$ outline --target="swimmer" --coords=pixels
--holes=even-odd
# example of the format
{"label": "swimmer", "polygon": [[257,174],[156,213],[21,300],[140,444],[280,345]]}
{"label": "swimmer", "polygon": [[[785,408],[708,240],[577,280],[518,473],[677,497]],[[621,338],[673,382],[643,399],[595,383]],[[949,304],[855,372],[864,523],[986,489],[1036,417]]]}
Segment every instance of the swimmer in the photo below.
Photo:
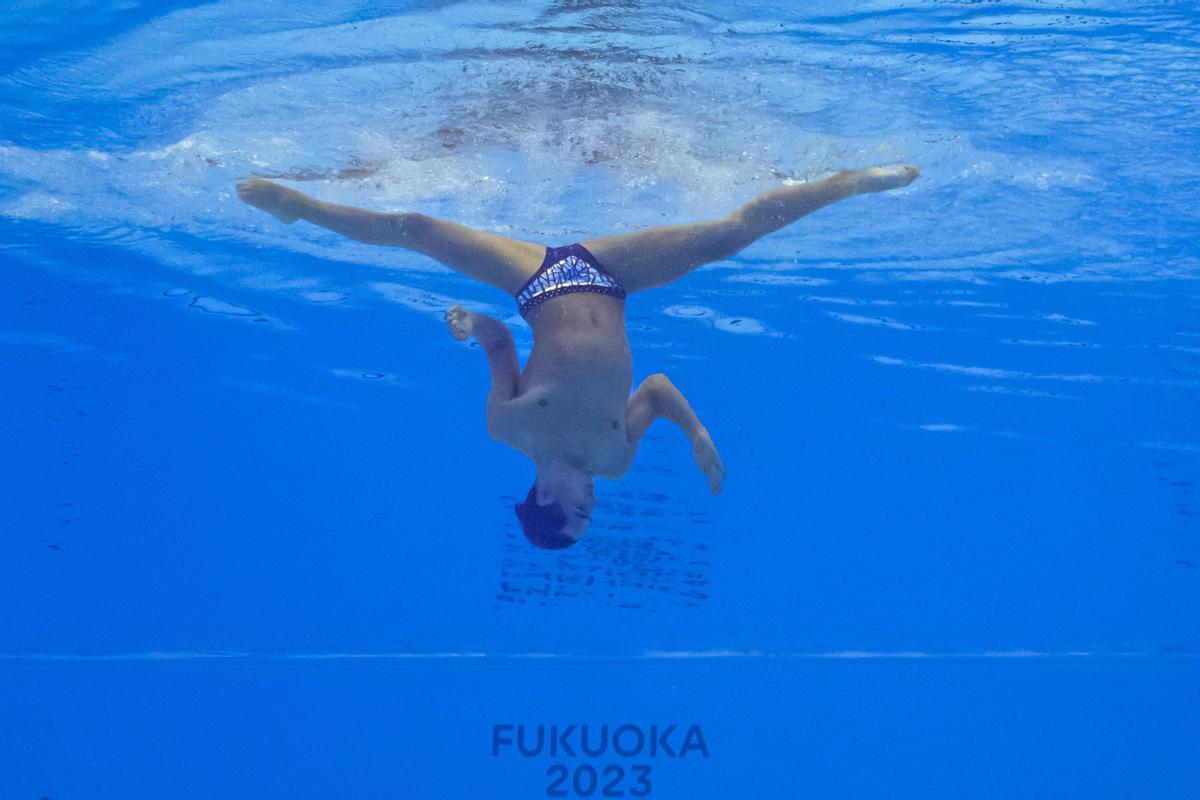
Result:
{"label": "swimmer", "polygon": [[553,549],[574,545],[588,528],[595,503],[594,478],[620,479],[629,469],[644,433],[657,418],[671,421],[688,437],[693,457],[715,495],[727,474],[713,439],[681,391],[662,373],[649,376],[632,393],[633,366],[624,318],[625,296],[670,283],[705,264],[729,258],[756,240],[840,199],[906,186],[919,176],[919,167],[907,165],[841,171],[821,181],[777,187],[756,196],[723,218],[689,224],[666,225],[554,247],[509,238],[417,212],[382,213],[324,202],[262,178],[244,178],[237,185],[239,198],[289,224],[302,219],[364,243],[406,248],[425,255],[466,276],[492,286],[512,297],[533,332],[533,348],[522,370],[509,329],[498,319],[454,305],[444,317],[455,340],[475,339],[487,356],[492,380],[486,410],[488,434],[529,457],[536,467],[536,481],[515,511],[527,538],[538,547]]}

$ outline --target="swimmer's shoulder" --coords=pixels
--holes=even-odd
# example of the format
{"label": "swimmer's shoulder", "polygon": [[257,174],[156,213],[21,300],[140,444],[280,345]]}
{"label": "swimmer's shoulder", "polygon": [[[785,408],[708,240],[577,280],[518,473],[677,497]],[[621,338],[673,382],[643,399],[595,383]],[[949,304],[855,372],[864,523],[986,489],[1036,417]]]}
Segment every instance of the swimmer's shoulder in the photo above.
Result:
{"label": "swimmer's shoulder", "polygon": [[532,430],[535,430],[547,420],[551,407],[558,411],[563,406],[564,400],[562,389],[551,384],[540,383],[520,387],[516,396],[507,400],[495,401],[489,399],[488,410],[489,433],[503,442]]}
{"label": "swimmer's shoulder", "polygon": [[563,407],[567,401],[564,388],[552,383],[539,382],[535,384],[520,386],[515,397],[501,401],[489,401],[487,411],[489,436],[508,445],[527,453],[547,430],[557,426]]}
{"label": "swimmer's shoulder", "polygon": [[520,445],[527,437],[523,434],[528,429],[531,400],[535,401],[527,391],[508,400],[494,400],[490,398],[487,405],[487,421],[489,434],[492,438],[510,445],[518,449],[523,449]]}

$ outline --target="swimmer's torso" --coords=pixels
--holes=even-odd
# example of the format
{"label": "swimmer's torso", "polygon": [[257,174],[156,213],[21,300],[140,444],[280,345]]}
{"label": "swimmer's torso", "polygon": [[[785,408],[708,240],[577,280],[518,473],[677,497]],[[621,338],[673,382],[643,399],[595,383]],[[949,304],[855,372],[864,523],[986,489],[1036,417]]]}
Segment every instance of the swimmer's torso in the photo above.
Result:
{"label": "swimmer's torso", "polygon": [[626,451],[625,411],[632,383],[632,358],[625,327],[623,301],[603,294],[575,292],[550,299],[536,308],[529,317],[535,343],[518,383],[518,391],[510,412],[510,436],[504,437],[509,444],[531,456],[536,451],[556,453],[603,477],[618,470]]}

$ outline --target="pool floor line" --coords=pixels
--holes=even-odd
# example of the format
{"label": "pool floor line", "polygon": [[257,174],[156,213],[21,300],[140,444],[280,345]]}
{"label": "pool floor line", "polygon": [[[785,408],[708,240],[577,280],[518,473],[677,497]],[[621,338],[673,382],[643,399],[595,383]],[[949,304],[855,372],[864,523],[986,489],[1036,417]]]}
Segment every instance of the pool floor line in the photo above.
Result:
{"label": "pool floor line", "polygon": [[1009,650],[953,651],[932,652],[911,650],[881,651],[856,650],[792,652],[712,650],[708,651],[648,651],[624,654],[588,654],[582,653],[450,651],[442,652],[261,652],[239,651],[161,651],[94,653],[12,652],[0,654],[0,662],[167,662],[190,661],[275,661],[284,662],[337,661],[452,661],[501,662],[527,660],[595,662],[600,661],[712,661],[862,661],[867,660],[918,661],[1106,660],[1155,662],[1200,660],[1199,652],[1104,651],[1073,650],[1067,651]]}

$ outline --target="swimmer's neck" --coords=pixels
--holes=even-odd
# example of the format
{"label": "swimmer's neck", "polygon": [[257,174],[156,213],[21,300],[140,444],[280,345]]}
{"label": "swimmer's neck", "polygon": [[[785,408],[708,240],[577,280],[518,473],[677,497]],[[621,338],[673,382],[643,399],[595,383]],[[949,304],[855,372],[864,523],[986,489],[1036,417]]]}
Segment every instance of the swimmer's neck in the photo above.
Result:
{"label": "swimmer's neck", "polygon": [[538,476],[559,476],[570,473],[577,473],[593,479],[597,474],[587,466],[589,459],[583,453],[567,453],[557,450],[548,450],[544,448],[530,455],[535,465]]}

